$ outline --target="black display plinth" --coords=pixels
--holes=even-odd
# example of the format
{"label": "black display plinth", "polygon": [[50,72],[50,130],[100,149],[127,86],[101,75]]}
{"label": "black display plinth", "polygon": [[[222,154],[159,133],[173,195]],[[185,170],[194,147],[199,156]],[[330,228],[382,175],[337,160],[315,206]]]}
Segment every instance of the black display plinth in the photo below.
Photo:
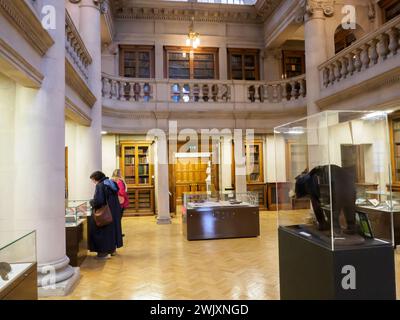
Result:
{"label": "black display plinth", "polygon": [[391,244],[375,240],[369,240],[363,245],[339,248],[334,251],[317,239],[307,238],[299,233],[301,229],[286,227],[279,227],[279,234],[280,291],[281,300],[355,300],[359,299],[372,300],[396,300],[394,251]]}

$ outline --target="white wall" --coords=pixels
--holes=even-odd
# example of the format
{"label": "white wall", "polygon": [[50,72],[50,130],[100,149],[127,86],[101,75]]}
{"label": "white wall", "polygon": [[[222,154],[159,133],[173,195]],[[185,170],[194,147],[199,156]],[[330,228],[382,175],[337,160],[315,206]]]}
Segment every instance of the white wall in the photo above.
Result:
{"label": "white wall", "polygon": [[102,170],[107,176],[111,177],[112,174],[115,169],[119,168],[119,162],[117,158],[116,150],[115,135],[104,135],[102,139]]}

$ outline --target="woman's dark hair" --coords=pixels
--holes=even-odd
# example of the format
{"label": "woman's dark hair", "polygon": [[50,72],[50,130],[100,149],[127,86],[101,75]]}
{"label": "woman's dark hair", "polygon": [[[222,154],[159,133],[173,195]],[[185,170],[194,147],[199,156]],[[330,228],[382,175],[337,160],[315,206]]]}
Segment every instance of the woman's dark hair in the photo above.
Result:
{"label": "woman's dark hair", "polygon": [[102,179],[106,178],[105,174],[104,173],[100,171],[97,171],[93,173],[90,177],[91,180],[95,180],[97,182],[101,181]]}

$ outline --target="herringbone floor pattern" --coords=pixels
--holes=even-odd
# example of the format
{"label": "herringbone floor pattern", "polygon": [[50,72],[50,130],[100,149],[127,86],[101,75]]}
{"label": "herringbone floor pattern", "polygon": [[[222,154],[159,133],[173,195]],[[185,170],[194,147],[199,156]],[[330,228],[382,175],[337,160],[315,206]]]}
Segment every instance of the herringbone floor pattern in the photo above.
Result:
{"label": "herringbone floor pattern", "polygon": [[[218,299],[252,299],[256,300],[279,299],[277,224],[276,213],[264,211],[261,215],[261,237],[252,239],[241,239],[189,242],[182,235],[180,218],[175,218],[172,225],[156,225],[154,217],[144,217],[128,218],[124,219],[125,247],[119,251],[117,256],[105,261],[99,261],[89,256],[81,268],[82,278],[72,294],[65,299],[147,300],[170,299],[178,300],[191,299],[199,300]],[[397,278],[400,279],[400,257],[398,253],[396,258]]]}

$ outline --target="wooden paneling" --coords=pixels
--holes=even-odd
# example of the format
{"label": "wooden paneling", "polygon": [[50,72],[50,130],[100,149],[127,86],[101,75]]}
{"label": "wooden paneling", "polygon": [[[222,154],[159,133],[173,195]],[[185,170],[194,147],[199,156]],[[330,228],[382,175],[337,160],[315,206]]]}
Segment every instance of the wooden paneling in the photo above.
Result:
{"label": "wooden paneling", "polygon": [[378,3],[381,8],[382,8],[383,14],[383,22],[387,22],[399,15],[400,15],[400,0],[380,0]]}

